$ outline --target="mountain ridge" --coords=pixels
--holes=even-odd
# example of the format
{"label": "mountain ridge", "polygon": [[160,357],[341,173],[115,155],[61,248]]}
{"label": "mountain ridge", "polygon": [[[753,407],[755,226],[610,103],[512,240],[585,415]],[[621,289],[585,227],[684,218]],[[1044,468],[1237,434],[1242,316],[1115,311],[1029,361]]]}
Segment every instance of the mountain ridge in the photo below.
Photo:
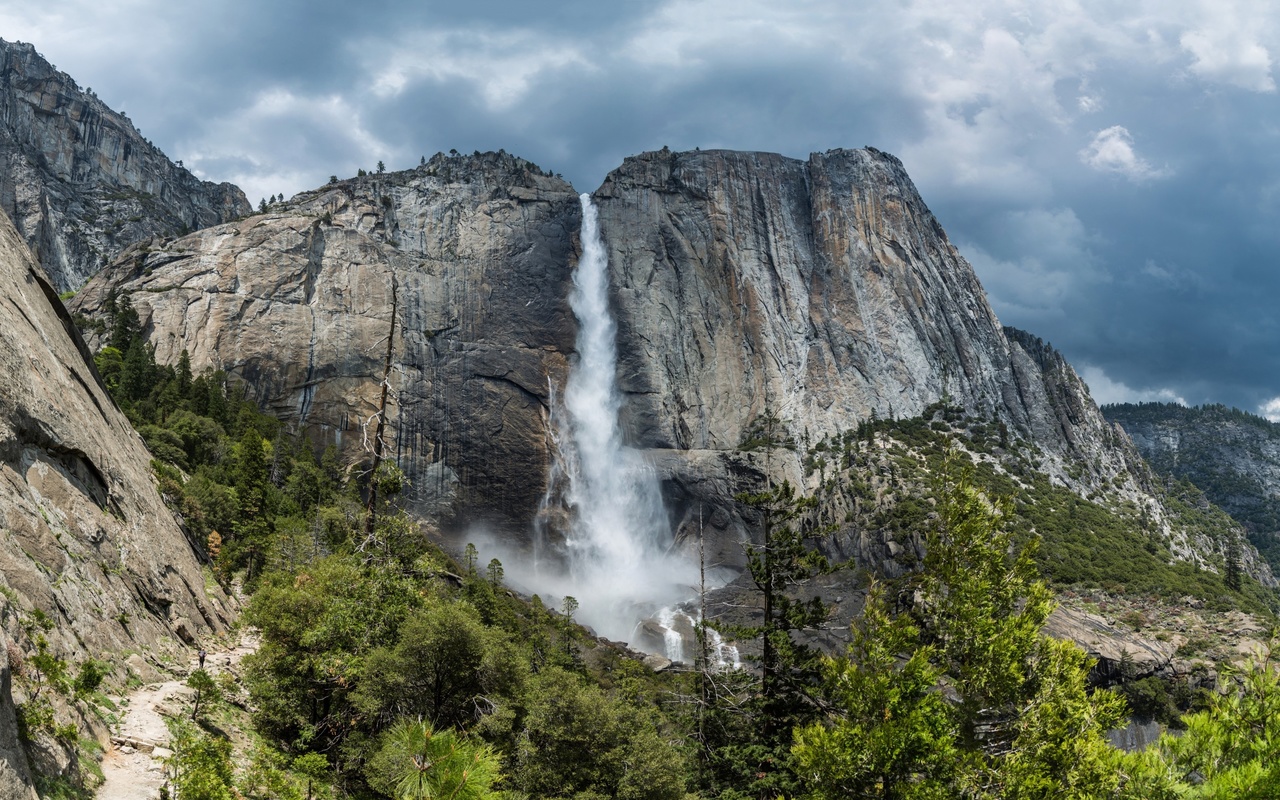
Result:
{"label": "mountain ridge", "polygon": [[1274,569],[1280,569],[1280,425],[1259,416],[1219,404],[1190,407],[1166,403],[1110,404],[1101,408],[1107,418],[1123,426],[1155,471],[1196,484],[1213,503],[1223,508],[1245,527],[1254,545],[1262,552]]}
{"label": "mountain ridge", "polygon": [[59,292],[76,289],[130,243],[205,227],[247,214],[252,210],[242,191],[231,184],[202,181],[146,140],[127,117],[110,109],[89,90],[82,90],[71,77],[55,69],[29,44],[0,41],[0,202]]}

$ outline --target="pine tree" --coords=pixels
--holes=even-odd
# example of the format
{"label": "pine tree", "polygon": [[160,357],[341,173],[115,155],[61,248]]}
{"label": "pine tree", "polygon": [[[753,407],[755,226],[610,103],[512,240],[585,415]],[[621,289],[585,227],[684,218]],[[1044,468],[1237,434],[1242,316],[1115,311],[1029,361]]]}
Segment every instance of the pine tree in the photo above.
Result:
{"label": "pine tree", "polygon": [[471,743],[450,730],[434,731],[429,724],[406,719],[400,721],[383,736],[380,749],[367,765],[366,772],[371,786],[385,795],[410,800],[421,798],[451,798],[455,800],[480,800],[491,797],[490,787],[499,778],[501,761],[497,753],[488,745]]}
{"label": "pine tree", "polygon": [[[763,798],[791,795],[800,787],[789,756],[793,726],[812,720],[815,708],[808,695],[817,682],[820,662],[816,651],[798,641],[792,634],[819,626],[828,614],[819,597],[805,602],[794,598],[795,590],[812,577],[828,568],[827,561],[805,541],[819,532],[805,530],[806,516],[817,505],[814,499],[797,495],[789,482],[759,492],[739,494],[736,500],[759,513],[761,528],[760,544],[747,547],[747,573],[760,593],[763,607],[759,624],[729,626],[728,633],[739,641],[755,639],[760,643],[758,692],[734,691],[730,688],[709,707],[703,736],[712,791],[730,788]],[[772,442],[768,423],[762,435]]]}
{"label": "pine tree", "polygon": [[762,596],[763,610],[761,624],[733,631],[738,638],[757,638],[760,642],[761,693],[765,707],[764,734],[768,737],[799,711],[801,687],[812,682],[817,666],[817,653],[797,643],[791,632],[819,626],[826,618],[827,610],[818,596],[804,602],[791,597],[792,590],[828,568],[826,559],[806,543],[809,536],[802,529],[802,516],[817,505],[815,498],[798,496],[790,483],[784,481],[781,485],[756,493],[739,494],[737,500],[760,513],[762,529],[761,544],[747,546],[747,572]]}
{"label": "pine tree", "polygon": [[145,398],[149,393],[154,383],[154,357],[141,338],[134,338],[125,353],[123,365],[120,375],[119,389],[121,397],[132,403]]}
{"label": "pine tree", "polygon": [[237,449],[237,461],[234,476],[238,510],[235,527],[234,547],[223,550],[233,552],[234,566],[246,566],[251,581],[261,569],[270,534],[268,506],[269,478],[262,437],[253,426],[244,427]]}
{"label": "pine tree", "polygon": [[139,337],[141,330],[140,319],[129,297],[117,298],[113,294],[108,304],[112,322],[108,345],[123,353],[127,352],[134,340]]}
{"label": "pine tree", "polygon": [[854,798],[899,798],[944,796],[957,758],[957,732],[948,703],[936,687],[943,673],[933,662],[937,651],[919,643],[919,629],[907,615],[894,616],[883,585],[875,584],[868,593],[862,618],[855,624],[848,656],[824,660],[824,696],[830,710],[828,723],[814,723],[796,731],[795,755],[815,800]]}
{"label": "pine tree", "polygon": [[180,354],[176,370],[176,387],[182,399],[187,399],[191,396],[191,391],[193,376],[188,350],[184,348]]}
{"label": "pine tree", "polygon": [[1229,534],[1225,554],[1224,583],[1234,591],[1240,591],[1242,587],[1241,552],[1240,542],[1236,536]]}
{"label": "pine tree", "polygon": [[[819,797],[968,797],[1031,798],[1112,796],[1120,780],[1114,765],[1117,756],[1104,735],[1124,718],[1124,703],[1113,691],[1090,691],[1087,678],[1092,662],[1076,644],[1053,640],[1039,632],[1053,607],[1052,596],[1033,565],[1034,540],[1020,541],[1002,525],[1009,512],[1007,504],[990,500],[973,486],[967,472],[948,463],[948,480],[937,486],[938,517],[929,535],[924,571],[915,579],[911,616],[890,619],[884,599],[873,591],[848,659],[827,661],[824,703],[831,709],[827,723],[800,731],[795,752]],[[943,686],[954,699],[938,703]]]}

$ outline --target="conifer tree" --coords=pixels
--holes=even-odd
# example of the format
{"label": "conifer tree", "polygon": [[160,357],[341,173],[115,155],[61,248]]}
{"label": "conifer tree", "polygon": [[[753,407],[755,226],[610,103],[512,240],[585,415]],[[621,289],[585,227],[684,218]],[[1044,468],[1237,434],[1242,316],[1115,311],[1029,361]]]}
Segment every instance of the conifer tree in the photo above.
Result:
{"label": "conifer tree", "polygon": [[188,350],[184,348],[180,354],[176,370],[176,387],[182,400],[190,397],[193,375],[190,358]]}
{"label": "conifer tree", "polygon": [[738,638],[757,638],[760,643],[761,694],[765,707],[764,731],[767,736],[794,716],[803,701],[797,696],[816,674],[817,653],[795,641],[792,632],[818,626],[826,619],[827,610],[819,597],[804,602],[791,596],[794,589],[828,567],[826,559],[806,543],[809,536],[802,530],[803,514],[816,506],[815,498],[798,496],[790,483],[784,481],[781,485],[756,493],[739,494],[737,500],[760,512],[762,529],[761,544],[748,546],[748,573],[762,596],[763,612],[760,624],[734,630]]}
{"label": "conifer tree", "polygon": [[[1111,796],[1120,781],[1105,733],[1123,719],[1124,702],[1110,690],[1089,691],[1087,677],[1093,661],[1075,644],[1053,640],[1039,632],[1053,607],[1052,596],[1033,565],[1034,540],[1020,541],[1003,527],[1008,505],[990,500],[972,485],[967,472],[948,463],[948,480],[937,487],[938,514],[929,536],[924,570],[914,583],[910,616],[891,617],[882,594],[872,592],[849,658],[826,661],[828,721],[799,731],[795,754],[818,797],[953,797],[1030,798]],[[943,686],[953,699],[941,702]]]}
{"label": "conifer tree", "polygon": [[260,569],[270,533],[267,502],[269,478],[262,437],[254,427],[246,426],[238,444],[238,455],[235,472],[235,487],[238,510],[235,528],[234,553],[236,562],[234,566],[248,566],[250,580]]}
{"label": "conifer tree", "polygon": [[112,298],[108,301],[112,319],[108,346],[113,347],[123,353],[127,351],[132,343],[141,333],[140,319],[130,297],[115,298],[113,293]]}

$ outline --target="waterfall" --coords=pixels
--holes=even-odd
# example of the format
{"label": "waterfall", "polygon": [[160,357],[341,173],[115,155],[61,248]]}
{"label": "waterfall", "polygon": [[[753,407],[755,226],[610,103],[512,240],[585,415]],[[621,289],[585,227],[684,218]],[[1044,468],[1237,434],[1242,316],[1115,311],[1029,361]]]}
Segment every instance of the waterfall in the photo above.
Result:
{"label": "waterfall", "polygon": [[719,671],[741,669],[742,665],[739,650],[735,645],[725,642],[718,631],[708,627],[706,631],[708,657],[712,665]]}
{"label": "waterfall", "polygon": [[[547,431],[551,468],[534,529],[532,574],[518,568],[506,572],[529,589],[545,593],[555,602],[571,594],[578,602],[576,618],[609,639],[625,641],[643,649],[665,653],[674,661],[683,661],[693,645],[695,618],[675,607],[697,593],[700,579],[697,563],[674,550],[673,537],[656,473],[640,452],[625,445],[618,419],[623,400],[617,385],[617,328],[609,306],[608,255],[600,235],[597,210],[586,193],[580,196],[582,209],[581,256],[574,273],[569,302],[578,324],[577,355],[562,393],[551,383]],[[716,638],[709,656],[721,667],[738,666],[737,650]]]}
{"label": "waterfall", "polygon": [[570,372],[561,407],[552,415],[553,435],[561,461],[556,468],[567,485],[563,496],[572,516],[564,535],[564,547],[569,575],[566,594],[573,594],[580,603],[579,618],[610,639],[630,640],[635,624],[661,607],[688,596],[694,581],[692,567],[670,551],[672,536],[656,474],[640,453],[624,444],[617,417],[623,402],[616,383],[617,361],[616,327],[609,305],[607,252],[600,235],[597,210],[586,193],[580,196],[583,216],[581,234],[582,254],[574,274],[570,305],[578,321],[577,360]]}

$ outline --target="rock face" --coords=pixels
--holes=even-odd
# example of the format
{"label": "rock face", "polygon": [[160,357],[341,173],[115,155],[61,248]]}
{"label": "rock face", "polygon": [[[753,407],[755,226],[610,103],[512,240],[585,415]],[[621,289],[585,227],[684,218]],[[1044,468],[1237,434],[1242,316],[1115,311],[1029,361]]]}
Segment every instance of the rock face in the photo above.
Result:
{"label": "rock face", "polygon": [[150,454],[100,384],[86,350],[64,308],[9,220],[0,215],[0,378],[0,579],[5,589],[4,628],[9,638],[24,644],[21,616],[38,609],[58,624],[47,634],[55,654],[75,659],[149,647],[168,637],[188,640],[225,630],[229,613],[221,591],[207,589],[199,564],[174,518],[160,498],[150,472]]}
{"label": "rock face", "polygon": [[74,308],[91,315],[99,313],[112,287],[130,294],[161,361],[173,361],[187,348],[195,368],[216,367],[246,381],[267,410],[312,432],[318,443],[337,443],[356,456],[373,433],[389,333],[395,318],[389,416],[395,432],[391,441],[420,511],[466,525],[481,523],[525,537],[544,489],[548,453],[547,416],[551,386],[562,386],[576,331],[566,299],[580,217],[579,201],[569,185],[506,153],[477,157],[437,157],[415,170],[339,182],[237,223],[214,227],[146,251],[134,249],[75,297]]}
{"label": "rock face", "polygon": [[972,269],[956,251],[895,158],[871,148],[814,154],[805,162],[771,154],[718,151],[646,153],[630,159],[608,177],[595,196],[611,254],[619,325],[620,385],[630,396],[628,426],[633,439],[651,448],[727,450],[741,445],[757,421],[772,415],[797,443],[833,435],[871,417],[911,417],[942,397],[1005,421],[1049,451],[1077,459],[1103,456],[1112,471],[1124,465],[1122,456],[1109,450],[1108,429],[1083,384],[1058,353],[1035,337],[1000,326]]}
{"label": "rock face", "polygon": [[992,409],[1004,403],[999,378],[1008,376],[1008,345],[973,273],[952,248],[895,159],[872,150],[815,153],[807,163],[771,154],[723,152],[649,153],[627,160],[596,193],[616,284],[622,388],[632,396],[630,429],[647,446],[683,449],[736,448],[753,421],[768,412],[780,418],[792,435],[820,437],[871,415],[908,417],[946,392]]}
{"label": "rock face", "polygon": [[[709,562],[738,567],[755,529],[733,495],[758,488],[765,474],[807,487],[803,462],[817,443],[874,416],[913,417],[942,398],[1007,426],[1011,435],[1035,443],[1037,468],[1083,496],[1105,486],[1145,505],[1153,501],[1140,482],[1141,460],[1124,434],[1103,419],[1082,381],[1054,349],[1032,335],[1000,327],[971,268],[950,243],[895,157],[870,149],[829,151],[801,161],[771,154],[718,151],[642,153],[611,173],[595,196],[609,259],[627,440],[646,451],[662,479],[673,529],[684,542],[705,536]],[[196,368],[221,368],[245,381],[265,407],[324,442],[337,442],[356,453],[371,434],[391,322],[393,443],[419,511],[457,529],[483,523],[508,541],[529,541],[555,449],[549,416],[572,359],[576,324],[567,305],[581,214],[572,187],[518,158],[493,153],[435,158],[414,170],[337,182],[239,222],[129,251],[76,295],[74,309],[99,316],[112,289],[130,295],[161,361],[174,362],[185,348]],[[794,446],[743,453],[738,447],[766,430]],[[1193,558],[1195,543],[1174,544]]]}
{"label": "rock face", "polygon": [[1218,405],[1190,408],[1173,404],[1147,403],[1104,406],[1103,411],[1107,418],[1122,426],[1154,469],[1169,476],[1191,480],[1207,497],[1241,523],[1249,533],[1250,538],[1272,565],[1273,570],[1280,568],[1280,425],[1246,412]]}
{"label": "rock face", "polygon": [[[999,420],[1046,451],[1043,467],[1058,481],[1082,492],[1127,473],[1136,456],[1098,412],[1084,384],[1059,354],[1034,336],[1000,326],[971,268],[953,247],[895,157],[870,149],[829,151],[801,161],[773,154],[718,151],[646,153],[629,159],[608,177],[595,196],[610,257],[619,328],[620,384],[628,394],[627,425],[632,440],[668,454],[661,463],[680,499],[674,506],[678,526],[691,530],[699,500],[715,497],[717,539],[726,543],[740,541],[747,532],[733,511],[732,495],[765,470],[803,486],[800,464],[808,446],[873,417],[912,417],[942,398]],[[732,452],[772,417],[780,435],[797,444],[792,452],[774,452],[768,465]],[[732,560],[736,543],[718,554]],[[1067,467],[1088,463],[1087,475]]]}
{"label": "rock face", "polygon": [[230,183],[215,184],[199,180],[179,164],[175,165],[137,131],[127,117],[114,111],[44,60],[31,45],[0,41],[0,203],[59,291],[77,288],[129,244],[211,225],[251,213],[251,208],[242,192]]}
{"label": "rock face", "polygon": [[[12,684],[12,673],[7,658],[0,660],[0,797],[16,800],[37,800],[37,795],[25,752],[19,737],[15,709],[11,694]],[[0,646],[7,648],[8,642],[0,634]]]}

